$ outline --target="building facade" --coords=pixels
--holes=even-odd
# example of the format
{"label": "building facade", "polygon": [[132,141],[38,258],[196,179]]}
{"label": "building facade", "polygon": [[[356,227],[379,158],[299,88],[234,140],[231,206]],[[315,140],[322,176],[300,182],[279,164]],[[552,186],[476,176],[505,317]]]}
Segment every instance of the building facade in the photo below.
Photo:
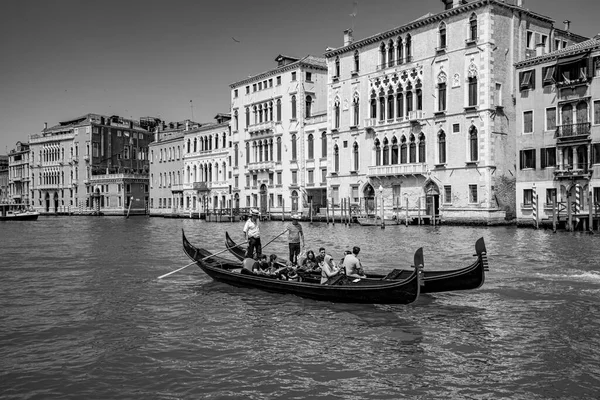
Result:
{"label": "building facade", "polygon": [[29,158],[30,152],[30,146],[26,143],[17,142],[15,149],[11,150],[8,156],[9,160],[8,173],[8,202],[14,204],[20,204],[26,207],[30,206],[30,190],[29,186],[30,182],[30,162]]}
{"label": "building facade", "polygon": [[[101,175],[122,176],[131,174],[148,177],[148,146],[154,137],[136,121],[115,116],[110,117],[90,113],[78,118],[61,122],[57,125],[50,128],[46,126],[40,134],[29,136],[31,177],[30,186],[32,206],[41,213],[101,213],[105,207],[114,211],[112,203],[109,207],[106,203],[107,196],[102,194],[102,189],[111,189],[102,184],[94,184],[94,177]],[[121,207],[118,213],[126,213],[127,200],[124,181],[119,183],[121,187]]]}
{"label": "building facade", "polygon": [[327,88],[327,70],[324,58],[307,56],[301,59],[280,55],[275,60],[278,66],[271,70],[231,84],[232,170],[232,192],[234,204],[240,207],[258,207],[262,214],[288,214],[299,212],[307,214],[311,203],[316,208],[320,207],[326,196],[327,153],[321,149],[327,145],[326,122]]}
{"label": "building facade", "polygon": [[188,120],[178,122],[174,122],[167,124],[161,123],[156,127],[155,140],[150,146],[150,215],[175,216],[182,216],[186,213],[183,196],[184,184],[184,137],[187,132],[198,128],[202,125]]}
{"label": "building facade", "polygon": [[232,187],[234,180],[232,172],[232,155],[233,147],[230,123],[231,117],[230,113],[220,113],[215,116],[215,121],[185,132],[183,143],[183,184],[179,199],[184,211],[193,215],[205,216],[211,213],[230,213],[232,207],[239,209],[239,196],[234,198]]}
{"label": "building facade", "polygon": [[516,190],[518,207],[517,214],[519,224],[528,225],[553,224],[554,214],[558,222],[572,229],[580,229],[589,225],[589,213],[598,214],[600,199],[600,35],[595,38],[542,55],[528,59],[516,64],[516,77],[519,82],[517,98],[517,149],[519,153]]}
{"label": "building facade", "polygon": [[0,204],[6,204],[10,203],[9,186],[9,157],[6,155],[0,155]]}
{"label": "building facade", "polygon": [[513,65],[535,50],[534,41],[544,41],[547,52],[558,39],[559,46],[580,39],[553,28],[553,20],[523,8],[521,1],[478,0],[469,2],[446,0],[443,12],[427,15],[407,24],[358,41],[353,40],[351,31],[344,32],[344,46],[325,52],[329,73],[328,92],[329,164],[328,185],[329,197],[336,207],[345,198],[362,213],[372,214],[382,203],[386,217],[427,215],[449,223],[502,223],[515,217],[515,131],[510,121],[515,121],[514,95],[516,86]]}

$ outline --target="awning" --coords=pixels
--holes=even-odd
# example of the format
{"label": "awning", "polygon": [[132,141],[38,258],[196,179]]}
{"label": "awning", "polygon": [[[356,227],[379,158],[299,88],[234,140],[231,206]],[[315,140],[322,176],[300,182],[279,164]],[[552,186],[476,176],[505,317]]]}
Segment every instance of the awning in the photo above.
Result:
{"label": "awning", "polygon": [[589,52],[586,52],[582,54],[579,54],[568,57],[558,59],[556,65],[564,65],[574,63],[582,60],[589,56]]}

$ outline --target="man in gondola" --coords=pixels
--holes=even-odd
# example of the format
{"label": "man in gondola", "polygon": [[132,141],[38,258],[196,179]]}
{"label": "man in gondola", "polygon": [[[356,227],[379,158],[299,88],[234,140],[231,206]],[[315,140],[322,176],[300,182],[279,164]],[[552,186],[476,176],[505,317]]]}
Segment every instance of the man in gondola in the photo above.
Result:
{"label": "man in gondola", "polygon": [[256,209],[252,209],[250,212],[250,216],[246,222],[244,226],[243,231],[248,242],[248,246],[247,251],[245,255],[248,258],[252,258],[259,259],[262,253],[262,247],[260,239],[259,222],[258,224],[257,218],[260,212]]}
{"label": "man in gondola", "polygon": [[346,276],[348,277],[360,279],[366,277],[360,261],[358,258],[358,255],[360,251],[360,247],[354,246],[352,250],[352,254],[349,254],[344,257],[344,265],[346,272]]}
{"label": "man in gondola", "polygon": [[300,215],[295,213],[292,217],[292,223],[287,226],[286,229],[288,232],[289,254],[289,259],[294,265],[298,265],[298,257],[301,251],[301,243],[304,248],[304,237],[302,227],[298,221],[300,220]]}

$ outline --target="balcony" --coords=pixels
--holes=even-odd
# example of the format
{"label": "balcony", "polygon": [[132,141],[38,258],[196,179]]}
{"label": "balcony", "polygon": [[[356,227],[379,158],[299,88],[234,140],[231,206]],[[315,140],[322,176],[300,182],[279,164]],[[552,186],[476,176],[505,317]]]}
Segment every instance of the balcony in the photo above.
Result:
{"label": "balcony", "polygon": [[380,176],[388,176],[411,175],[427,175],[427,165],[424,163],[414,163],[412,164],[398,164],[394,165],[374,166],[369,166],[368,169],[367,176],[371,177]]}
{"label": "balcony", "polygon": [[373,127],[377,125],[377,119],[375,118],[369,118],[364,120],[364,126],[365,128],[369,128]]}
{"label": "balcony", "polygon": [[91,161],[90,160],[90,156],[86,154],[86,155],[83,156],[84,160],[87,162]]}
{"label": "balcony", "polygon": [[209,191],[210,190],[208,186],[207,182],[193,182],[192,187],[192,189],[201,192]]}
{"label": "balcony", "polygon": [[246,168],[250,171],[264,171],[273,170],[275,166],[275,162],[273,161],[264,161],[260,162],[255,162],[249,163]]}
{"label": "balcony", "polygon": [[266,121],[264,122],[258,123],[251,125],[247,126],[248,131],[250,134],[255,133],[266,131],[274,131],[275,127],[275,121]]}
{"label": "balcony", "polygon": [[321,123],[325,123],[327,120],[327,116],[326,112],[324,113],[314,114],[309,117],[305,117],[305,124],[308,125],[316,124]]}
{"label": "balcony", "polygon": [[554,172],[555,179],[559,180],[566,179],[591,179],[592,174],[593,170],[588,167],[588,165],[584,163],[580,163],[573,166],[565,165],[561,169],[559,168],[556,170]]}
{"label": "balcony", "polygon": [[73,179],[71,182],[71,185],[74,186],[78,186],[79,183],[77,179]]}
{"label": "balcony", "polygon": [[417,110],[415,111],[411,111],[408,113],[408,117],[409,121],[413,122],[417,122],[425,118],[425,112],[421,110]]}
{"label": "balcony", "polygon": [[184,185],[182,184],[172,184],[171,187],[171,191],[174,192],[182,192],[184,188]]}
{"label": "balcony", "polygon": [[559,141],[574,141],[584,139],[590,136],[591,130],[591,122],[586,122],[582,123],[561,125],[556,128],[555,138],[559,139]]}

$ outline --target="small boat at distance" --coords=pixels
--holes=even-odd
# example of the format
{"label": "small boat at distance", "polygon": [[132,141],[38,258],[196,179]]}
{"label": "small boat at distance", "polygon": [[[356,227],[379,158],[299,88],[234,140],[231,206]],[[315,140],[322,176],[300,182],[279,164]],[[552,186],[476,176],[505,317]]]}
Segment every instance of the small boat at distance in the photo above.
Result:
{"label": "small boat at distance", "polygon": [[40,214],[37,212],[32,210],[18,209],[11,209],[14,205],[1,204],[0,207],[0,221],[30,221],[37,220]]}
{"label": "small boat at distance", "polygon": [[240,273],[242,265],[240,261],[228,261],[222,258],[212,259],[211,252],[190,244],[183,231],[183,248],[186,255],[214,280],[239,287],[254,288],[272,292],[295,295],[316,300],[349,303],[386,304],[408,304],[417,300],[420,293],[422,272],[422,248],[416,251],[414,259],[416,266],[407,278],[390,280],[382,279],[364,279],[356,280],[331,278],[331,283],[322,284],[318,283],[281,280],[271,277]]}
{"label": "small boat at distance", "polygon": [[[449,270],[431,270],[427,269],[423,271],[423,275],[424,285],[421,289],[421,293],[431,293],[466,290],[476,289],[482,286],[485,281],[485,274],[489,269],[488,264],[487,253],[484,239],[481,238],[476,241],[475,246],[476,254],[473,256],[477,257],[475,261],[467,266],[462,268]],[[385,275],[375,274],[366,274],[367,278],[372,279],[405,279],[413,272],[410,270],[398,269],[389,274]],[[234,256],[240,260],[243,260],[246,250],[235,243],[226,231],[226,246]]]}

